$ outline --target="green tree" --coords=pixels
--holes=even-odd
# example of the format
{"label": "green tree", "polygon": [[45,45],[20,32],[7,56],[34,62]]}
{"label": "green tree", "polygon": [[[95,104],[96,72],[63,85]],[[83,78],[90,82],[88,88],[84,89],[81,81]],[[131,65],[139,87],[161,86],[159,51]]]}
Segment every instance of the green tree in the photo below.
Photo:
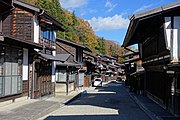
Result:
{"label": "green tree", "polygon": [[104,55],[106,54],[106,47],[104,42],[104,38],[98,38],[97,40],[98,42],[98,46],[97,44],[96,50],[100,51],[98,52]]}
{"label": "green tree", "polygon": [[112,55],[118,55],[125,52],[124,51],[119,45],[117,47],[114,42],[107,40],[106,40],[95,35],[95,34],[89,22],[81,18],[79,18],[75,15],[75,11],[71,12],[67,10],[63,10],[63,9],[60,4],[59,0],[21,0],[27,2],[36,5],[46,11],[53,17],[62,24],[62,26],[65,30],[64,32],[60,31],[57,31],[57,37],[73,41],[80,44],[88,46],[93,52],[94,53],[98,53]]}
{"label": "green tree", "polygon": [[[60,4],[58,0],[38,0],[36,3],[37,6],[45,10],[46,11],[57,20],[61,23],[63,28],[66,29],[67,29],[68,25],[67,24],[66,15]],[[58,31],[57,34],[58,37],[63,38],[64,36],[64,32],[60,31]]]}

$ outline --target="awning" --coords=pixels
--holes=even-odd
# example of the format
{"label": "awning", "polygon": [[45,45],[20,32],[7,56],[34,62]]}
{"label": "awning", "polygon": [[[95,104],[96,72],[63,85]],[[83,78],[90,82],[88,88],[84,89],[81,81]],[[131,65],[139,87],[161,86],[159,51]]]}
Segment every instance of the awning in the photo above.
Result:
{"label": "awning", "polygon": [[122,63],[125,63],[123,64],[130,63],[140,60],[140,58],[133,58],[126,60]]}
{"label": "awning", "polygon": [[66,66],[77,67],[81,67],[83,65],[81,64],[73,63],[65,61],[66,62],[62,62],[58,61],[56,63],[57,66]]}
{"label": "awning", "polygon": [[51,55],[42,53],[40,52],[38,52],[39,57],[43,58],[43,59],[55,61],[65,62],[68,58],[70,55],[71,54],[56,54],[56,56]]}
{"label": "awning", "polygon": [[4,35],[4,42],[3,40],[4,43],[13,44],[17,44],[23,46],[25,48],[32,48],[43,49],[43,46],[37,43],[31,42],[24,40],[16,38],[13,36],[8,35]]}
{"label": "awning", "polygon": [[46,54],[39,52],[38,51],[39,58],[41,58],[47,60],[58,61],[62,61],[62,60],[55,56]]}

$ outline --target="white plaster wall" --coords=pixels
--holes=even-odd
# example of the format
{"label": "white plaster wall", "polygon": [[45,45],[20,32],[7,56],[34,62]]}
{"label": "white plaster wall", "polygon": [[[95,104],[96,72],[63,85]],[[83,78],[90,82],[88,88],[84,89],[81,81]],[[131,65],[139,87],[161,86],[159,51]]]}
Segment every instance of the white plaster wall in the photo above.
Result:
{"label": "white plaster wall", "polygon": [[178,55],[176,55],[179,61],[180,56],[180,16],[176,16],[178,17],[174,17],[174,40],[177,42],[175,43],[177,48],[176,47],[177,53],[176,54]]}
{"label": "white plaster wall", "polygon": [[29,71],[28,62],[28,49],[23,48],[23,63],[22,76],[23,81],[24,80],[28,80],[28,72],[29,74],[28,69]]}
{"label": "white plaster wall", "polygon": [[165,17],[165,33],[166,37],[165,35],[166,39],[165,38],[166,41],[166,48],[170,50],[171,46],[170,42],[171,36],[171,17]]}
{"label": "white plaster wall", "polygon": [[[56,71],[56,62],[54,61],[52,61],[52,82],[55,82],[56,80],[55,69]],[[55,56],[56,56],[56,50],[54,50],[53,52],[52,50],[52,55]],[[56,32],[54,30],[54,37],[56,40]],[[53,46],[54,49],[56,49],[56,46]]]}
{"label": "white plaster wall", "polygon": [[[174,28],[172,30],[171,25],[171,17],[165,17],[165,36],[166,34],[165,38],[166,37],[165,41],[166,39],[166,45],[167,49],[172,50],[171,54],[172,62],[179,62],[180,54],[180,18],[179,16],[175,16],[174,19],[173,23],[175,24],[173,24]],[[170,31],[173,30],[173,33]]]}
{"label": "white plaster wall", "polygon": [[39,43],[39,39],[40,35],[39,36],[40,32],[39,22],[36,15],[34,15],[34,41],[35,43]]}

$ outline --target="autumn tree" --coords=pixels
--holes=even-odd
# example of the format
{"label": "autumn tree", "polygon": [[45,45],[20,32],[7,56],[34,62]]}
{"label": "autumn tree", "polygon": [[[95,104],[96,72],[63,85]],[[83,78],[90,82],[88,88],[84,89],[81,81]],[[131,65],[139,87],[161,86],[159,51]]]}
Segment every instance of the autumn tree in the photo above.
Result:
{"label": "autumn tree", "polygon": [[75,11],[69,12],[71,11],[65,10],[63,9],[60,4],[59,0],[21,0],[35,5],[36,5],[46,11],[58,21],[62,24],[62,26],[65,30],[64,32],[60,31],[57,31],[57,37],[73,41],[80,44],[87,46],[95,53],[107,54],[113,56],[121,56],[121,53],[124,53],[124,49],[123,49],[118,45],[114,42],[109,40],[105,40],[104,38],[99,38],[101,37],[96,36],[89,22],[88,21],[83,19],[76,16]]}
{"label": "autumn tree", "polygon": [[106,53],[106,47],[104,42],[104,38],[102,38],[98,37],[97,42],[98,40],[98,46],[96,47],[96,51],[97,50],[103,55],[107,54]]}

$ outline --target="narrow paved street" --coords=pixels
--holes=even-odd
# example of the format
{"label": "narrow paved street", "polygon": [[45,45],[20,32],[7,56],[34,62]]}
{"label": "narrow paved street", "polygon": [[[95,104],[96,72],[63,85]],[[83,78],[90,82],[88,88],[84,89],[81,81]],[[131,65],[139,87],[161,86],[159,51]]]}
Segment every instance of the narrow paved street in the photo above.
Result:
{"label": "narrow paved street", "polygon": [[129,93],[125,90],[121,84],[114,83],[110,83],[102,87],[97,88],[94,90],[88,91],[88,93],[80,97],[69,104],[55,111],[48,116],[47,116],[41,119],[52,120],[73,120],[71,119],[78,120],[149,120],[148,116],[147,116],[131,98],[129,95]]}

